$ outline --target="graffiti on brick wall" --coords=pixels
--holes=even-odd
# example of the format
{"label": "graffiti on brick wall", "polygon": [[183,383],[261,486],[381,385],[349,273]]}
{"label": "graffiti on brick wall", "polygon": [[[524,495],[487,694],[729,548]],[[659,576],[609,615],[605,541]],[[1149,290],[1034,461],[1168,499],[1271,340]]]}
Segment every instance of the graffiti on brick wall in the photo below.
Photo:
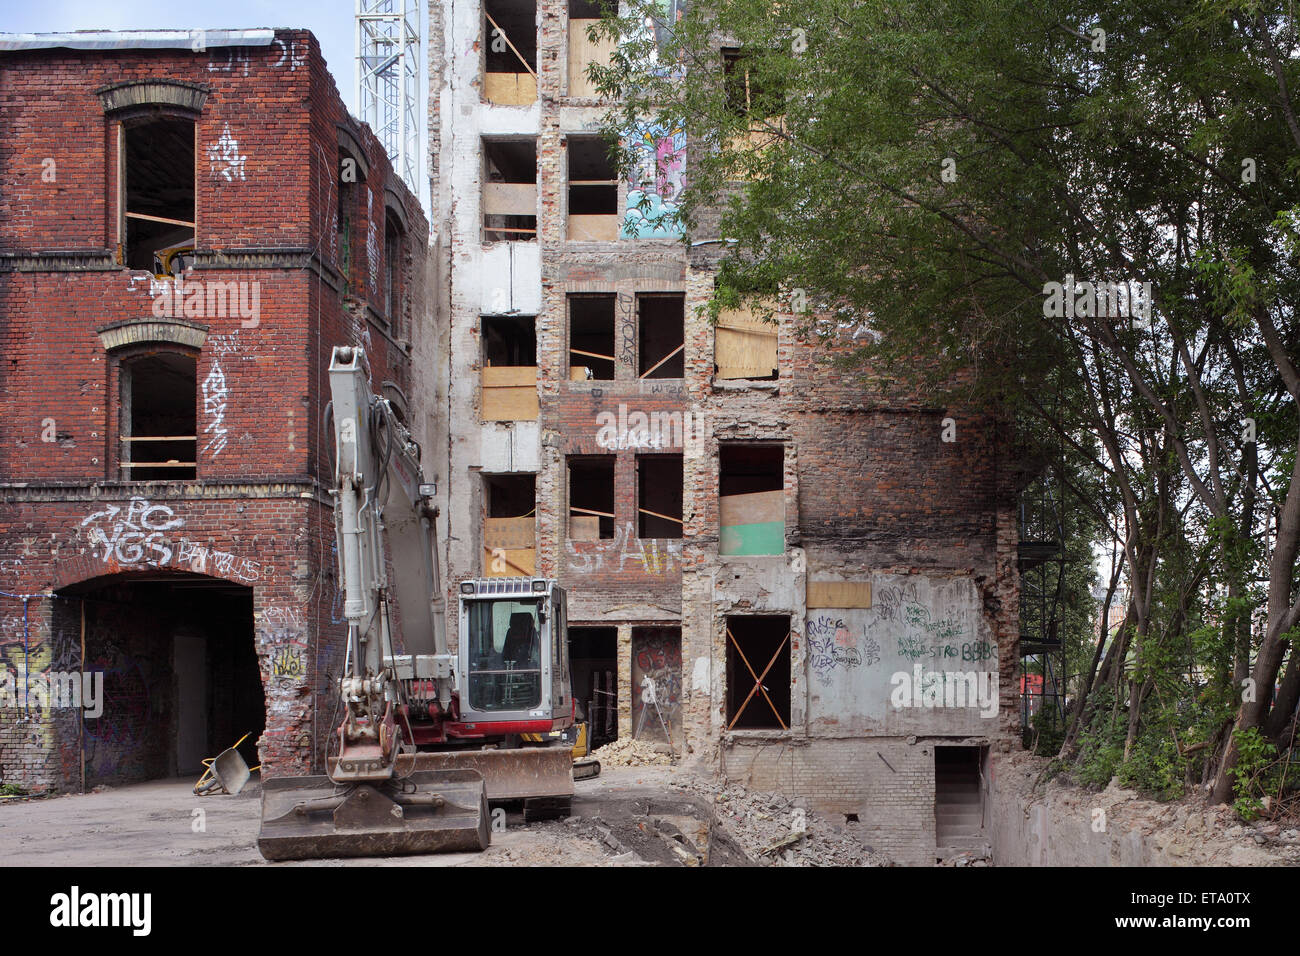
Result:
{"label": "graffiti on brick wall", "polygon": [[290,40],[286,42],[278,37],[273,40],[273,46],[280,51],[278,58],[272,63],[272,67],[279,68],[287,66],[293,72],[306,61],[306,50],[305,45],[300,45],[297,40]]}
{"label": "graffiti on brick wall", "polygon": [[581,574],[615,570],[621,572],[630,569],[657,576],[667,574],[681,567],[682,545],[679,539],[641,539],[637,537],[632,522],[625,522],[622,526],[616,527],[614,539],[602,541],[581,541],[567,540],[568,568],[571,572]]}
{"label": "graffiti on brick wall", "polygon": [[179,543],[175,565],[185,570],[189,570],[195,573],[210,574],[250,584],[259,580],[264,576],[265,570],[262,563],[227,552],[199,544],[183,538]]}
{"label": "graffiti on brick wall", "polygon": [[247,155],[239,152],[239,144],[232,134],[227,122],[220,137],[206,149],[210,168],[210,175],[213,180],[222,179],[228,182],[245,180],[245,166]]}
{"label": "graffiti on brick wall", "polygon": [[203,433],[211,436],[204,448],[204,452],[210,452],[215,459],[226,446],[228,431],[224,423],[227,408],[228,392],[226,378],[219,362],[214,360],[211,368],[201,387],[203,398],[203,410],[208,420]]}
{"label": "graffiti on brick wall", "polygon": [[211,547],[174,534],[185,526],[185,521],[166,505],[152,503],[144,497],[133,496],[125,506],[110,504],[84,518],[80,526],[95,558],[104,564],[114,563],[122,566],[171,567],[200,574],[208,574],[250,584],[264,578],[268,571],[263,563]]}
{"label": "graffiti on brick wall", "polygon": [[304,609],[300,607],[268,606],[261,611],[258,628],[258,641],[263,646],[272,678],[300,682],[306,678],[307,632]]}
{"label": "graffiti on brick wall", "polygon": [[151,503],[143,497],[132,497],[125,508],[112,504],[87,516],[81,523],[88,542],[105,564],[111,560],[124,565],[165,566],[172,560],[174,551],[169,532],[183,527],[184,521],[168,506]]}
{"label": "graffiti on brick wall", "polygon": [[373,209],[373,193],[367,188],[367,254],[371,292],[377,295],[379,291],[378,278],[380,251],[376,220]]}
{"label": "graffiti on brick wall", "polygon": [[223,72],[230,73],[241,69],[244,76],[249,76],[250,63],[247,53],[241,48],[219,48],[213,50],[210,54],[207,68],[209,72]]}
{"label": "graffiti on brick wall", "polygon": [[[676,729],[680,724],[682,697],[682,662],[680,633],[675,631],[651,631],[644,634],[634,634],[632,680],[634,729],[641,727],[640,737],[663,739],[663,732],[653,706],[646,701],[645,679],[653,681],[655,701],[664,720],[677,737]],[[642,716],[642,710],[648,706],[650,711]]]}
{"label": "graffiti on brick wall", "polygon": [[628,176],[627,204],[622,232],[626,238],[680,238],[683,234],[683,227],[678,217],[680,196],[685,184],[686,136],[682,128],[671,128],[653,123],[645,123],[629,130],[625,137],[626,148],[634,154],[635,162]]}

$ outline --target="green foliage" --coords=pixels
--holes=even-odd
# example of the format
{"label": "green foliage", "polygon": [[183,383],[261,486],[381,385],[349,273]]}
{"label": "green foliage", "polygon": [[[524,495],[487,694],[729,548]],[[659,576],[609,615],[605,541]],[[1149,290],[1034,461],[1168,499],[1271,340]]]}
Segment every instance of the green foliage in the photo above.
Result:
{"label": "green foliage", "polygon": [[17,785],[11,784],[0,784],[0,797],[22,796],[26,795],[26,791]]}
{"label": "green foliage", "polygon": [[1233,733],[1239,747],[1237,762],[1230,772],[1234,780],[1234,808],[1243,820],[1250,821],[1258,817],[1264,809],[1263,796],[1275,794],[1280,788],[1282,767],[1274,744],[1264,738],[1256,727],[1244,731],[1238,730]]}

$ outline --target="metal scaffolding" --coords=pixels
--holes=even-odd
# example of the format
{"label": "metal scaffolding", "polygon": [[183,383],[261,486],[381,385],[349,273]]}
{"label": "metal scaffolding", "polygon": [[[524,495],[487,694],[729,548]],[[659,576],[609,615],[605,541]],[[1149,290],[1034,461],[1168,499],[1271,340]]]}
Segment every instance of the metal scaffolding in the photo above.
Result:
{"label": "metal scaffolding", "polygon": [[421,44],[423,13],[422,0],[356,0],[357,101],[361,119],[369,124],[388,152],[394,168],[417,196],[423,196],[419,174],[421,151]]}

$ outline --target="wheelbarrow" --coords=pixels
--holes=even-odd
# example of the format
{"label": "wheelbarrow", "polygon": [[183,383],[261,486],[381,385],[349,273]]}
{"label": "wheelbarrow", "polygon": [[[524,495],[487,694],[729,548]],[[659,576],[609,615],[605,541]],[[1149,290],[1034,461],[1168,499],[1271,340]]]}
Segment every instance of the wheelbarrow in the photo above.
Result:
{"label": "wheelbarrow", "polygon": [[235,745],[223,751],[214,758],[206,758],[201,761],[206,769],[192,790],[197,795],[205,795],[218,790],[231,795],[238,794],[250,779],[252,771],[260,769],[260,765],[249,768],[237,749],[252,733],[242,736]]}

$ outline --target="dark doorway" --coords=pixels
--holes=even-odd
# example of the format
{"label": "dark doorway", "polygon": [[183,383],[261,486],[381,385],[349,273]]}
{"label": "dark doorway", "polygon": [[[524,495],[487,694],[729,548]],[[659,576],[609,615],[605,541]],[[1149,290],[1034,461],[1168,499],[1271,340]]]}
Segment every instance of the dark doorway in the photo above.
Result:
{"label": "dark doorway", "polygon": [[[88,709],[72,717],[71,738],[77,777],[84,759],[86,786],[114,785],[175,776],[198,778],[203,757],[211,757],[248,735],[239,752],[251,768],[258,763],[256,744],[265,727],[265,705],[254,635],[252,590],[205,576],[163,573],[106,576],[63,590],[55,606],[54,637],[61,669],[86,672],[102,682],[102,713],[93,717]],[[85,655],[81,655],[81,609],[85,611]]]}
{"label": "dark doorway", "polygon": [[586,627],[572,626],[568,629],[572,685],[577,702],[579,718],[588,720],[590,748],[594,749],[618,738],[617,661],[617,629],[610,627]]}
{"label": "dark doorway", "polygon": [[935,746],[935,792],[936,844],[939,849],[972,847],[983,841],[982,765],[985,749],[977,746]]}

